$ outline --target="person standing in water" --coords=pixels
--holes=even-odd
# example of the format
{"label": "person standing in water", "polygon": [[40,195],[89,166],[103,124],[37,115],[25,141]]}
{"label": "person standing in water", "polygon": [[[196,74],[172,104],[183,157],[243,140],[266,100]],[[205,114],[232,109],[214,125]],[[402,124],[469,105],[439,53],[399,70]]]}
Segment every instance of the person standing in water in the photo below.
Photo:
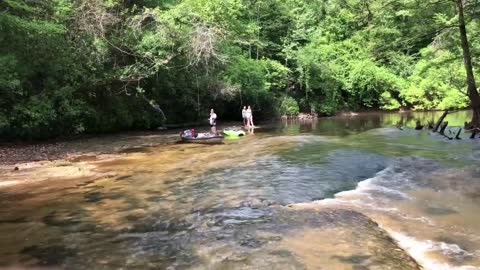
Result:
{"label": "person standing in water", "polygon": [[216,130],[216,124],[217,116],[215,112],[214,113],[214,109],[211,109],[210,114],[209,122],[211,129],[211,133],[215,134],[217,133]]}
{"label": "person standing in water", "polygon": [[247,116],[247,126],[250,127],[254,127],[253,121],[253,117],[252,110],[250,106],[248,106],[246,114]]}
{"label": "person standing in water", "polygon": [[247,117],[246,113],[247,115],[247,111],[246,106],[243,106],[242,112],[243,126],[246,127],[248,123]]}

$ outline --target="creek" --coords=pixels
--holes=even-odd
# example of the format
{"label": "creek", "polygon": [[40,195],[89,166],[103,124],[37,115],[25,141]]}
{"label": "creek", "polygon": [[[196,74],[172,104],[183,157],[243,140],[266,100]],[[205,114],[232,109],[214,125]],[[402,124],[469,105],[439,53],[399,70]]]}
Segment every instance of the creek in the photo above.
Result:
{"label": "creek", "polygon": [[[95,170],[106,175],[100,178],[44,181],[40,184],[0,187],[0,268],[27,269],[41,267],[51,269],[353,269],[480,269],[480,140],[470,140],[467,133],[462,140],[448,140],[438,135],[413,129],[416,120],[435,120],[441,113],[369,114],[352,117],[326,118],[308,122],[289,121],[269,124],[242,138],[226,140],[223,145],[170,144],[138,148],[108,160],[80,161],[95,166]],[[462,126],[469,112],[458,112],[446,117],[451,125]],[[402,131],[394,126],[399,122],[405,127]],[[37,177],[34,170],[29,177]]]}

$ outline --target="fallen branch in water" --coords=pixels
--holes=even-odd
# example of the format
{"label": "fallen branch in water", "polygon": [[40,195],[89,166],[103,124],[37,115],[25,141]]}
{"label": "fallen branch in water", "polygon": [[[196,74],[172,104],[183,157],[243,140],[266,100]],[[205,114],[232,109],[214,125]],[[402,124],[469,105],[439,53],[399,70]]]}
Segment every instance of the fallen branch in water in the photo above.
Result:
{"label": "fallen branch in water", "polygon": [[480,129],[478,128],[476,128],[472,130],[472,135],[471,133],[470,139],[474,139],[478,131],[479,133],[480,131]]}
{"label": "fallen branch in water", "polygon": [[443,123],[442,124],[439,132],[441,135],[445,135],[445,130],[448,125],[448,121]]}
{"label": "fallen branch in water", "polygon": [[421,124],[419,120],[418,119],[416,122],[415,130],[421,130],[425,127],[422,125]]}
{"label": "fallen branch in water", "polygon": [[[442,123],[440,129],[439,134],[450,140],[451,140],[455,137],[450,137],[445,134],[446,127],[448,126],[448,121]],[[450,129],[449,131],[451,133],[452,133]],[[458,137],[458,134],[457,135]]]}
{"label": "fallen branch in water", "polygon": [[433,130],[433,132],[437,132],[437,131],[444,119],[447,115],[448,114],[448,110],[446,110],[439,119],[436,124]]}
{"label": "fallen branch in water", "polygon": [[455,138],[455,139],[459,140],[462,138],[459,137],[462,130],[462,128],[458,128],[460,129],[458,130],[456,135]]}

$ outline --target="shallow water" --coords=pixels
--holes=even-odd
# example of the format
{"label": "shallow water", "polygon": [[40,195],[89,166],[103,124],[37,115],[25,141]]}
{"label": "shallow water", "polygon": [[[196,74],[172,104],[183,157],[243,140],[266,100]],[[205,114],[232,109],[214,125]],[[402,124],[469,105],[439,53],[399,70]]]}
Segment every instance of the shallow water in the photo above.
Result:
{"label": "shallow water", "polygon": [[[480,171],[476,166],[480,158],[480,140],[448,140],[435,134],[411,129],[417,118],[424,122],[438,117],[439,113],[418,113],[414,114],[374,114],[354,117],[321,119],[316,122],[286,122],[267,125],[253,134],[237,140],[226,140],[225,144],[212,146],[180,144],[154,146],[125,152],[114,160],[80,161],[95,165],[97,171],[109,175],[98,179],[52,180],[38,184],[3,187],[0,192],[0,267],[18,269],[41,267],[52,269],[420,269],[416,262],[426,269],[480,269]],[[460,111],[445,120],[460,127],[468,117],[468,113]],[[402,130],[392,127],[399,122],[406,127]]]}

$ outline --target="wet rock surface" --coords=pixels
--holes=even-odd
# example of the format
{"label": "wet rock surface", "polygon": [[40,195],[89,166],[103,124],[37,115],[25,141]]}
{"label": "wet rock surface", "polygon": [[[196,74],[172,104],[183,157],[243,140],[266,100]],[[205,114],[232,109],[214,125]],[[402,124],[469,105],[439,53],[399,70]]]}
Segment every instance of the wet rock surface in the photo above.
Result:
{"label": "wet rock surface", "polygon": [[10,164],[41,161],[49,161],[63,159],[68,159],[72,162],[96,161],[96,155],[108,153],[118,153],[122,154],[140,152],[149,152],[148,147],[156,145],[174,142],[176,137],[172,132],[133,132],[123,134],[99,136],[97,137],[85,137],[72,140],[59,141],[55,142],[21,143],[6,143],[0,144],[0,164]]}
{"label": "wet rock surface", "polygon": [[[259,214],[238,216],[233,209],[225,209],[196,216],[190,226],[185,221],[170,225],[169,233],[164,234],[157,232],[151,231],[146,234],[138,234],[139,230],[133,229],[137,234],[135,246],[142,247],[142,255],[151,258],[158,256],[171,256],[171,260],[165,260],[161,267],[168,267],[181,268],[193,264],[193,269],[255,269],[268,262],[268,269],[318,269],[318,265],[312,265],[308,258],[304,258],[304,252],[310,252],[314,254],[326,248],[336,248],[339,255],[332,255],[332,251],[327,252],[329,261],[342,269],[397,269],[401,270],[420,269],[419,265],[406,253],[400,249],[393,239],[373,221],[364,215],[350,210],[300,211],[294,211],[279,207],[262,209],[264,218],[259,222]],[[295,244],[289,245],[293,238],[303,242],[302,236],[297,236],[298,227],[306,231],[312,230],[320,232],[317,239],[309,239],[314,243],[318,240],[321,244],[317,246],[307,242],[297,250]],[[217,220],[219,216],[226,217],[237,222],[208,222],[212,220]],[[347,243],[347,245],[337,245],[336,241]],[[325,233],[332,238],[324,238]],[[263,264],[259,262],[259,258],[263,259]],[[201,224],[211,224],[206,227]],[[183,232],[188,231],[188,236]],[[160,246],[155,244],[162,242]]]}
{"label": "wet rock surface", "polygon": [[[119,230],[114,230],[105,224],[94,223],[85,211],[53,211],[46,213],[41,220],[49,233],[41,235],[42,241],[33,245],[26,243],[19,251],[21,264],[27,266],[56,266],[68,269],[94,269],[101,264],[103,269],[115,269],[119,267],[151,269],[316,269],[320,265],[329,265],[345,269],[420,269],[414,260],[395,244],[387,233],[368,217],[355,211],[338,209],[325,209],[321,211],[291,209],[266,200],[257,199],[241,202],[237,207],[229,208],[199,209],[182,217],[174,217],[168,212],[162,211],[147,213],[130,214],[125,217],[129,226]],[[23,218],[18,220],[4,220],[9,223],[24,224],[31,221]],[[312,260],[311,255],[317,258]]]}

